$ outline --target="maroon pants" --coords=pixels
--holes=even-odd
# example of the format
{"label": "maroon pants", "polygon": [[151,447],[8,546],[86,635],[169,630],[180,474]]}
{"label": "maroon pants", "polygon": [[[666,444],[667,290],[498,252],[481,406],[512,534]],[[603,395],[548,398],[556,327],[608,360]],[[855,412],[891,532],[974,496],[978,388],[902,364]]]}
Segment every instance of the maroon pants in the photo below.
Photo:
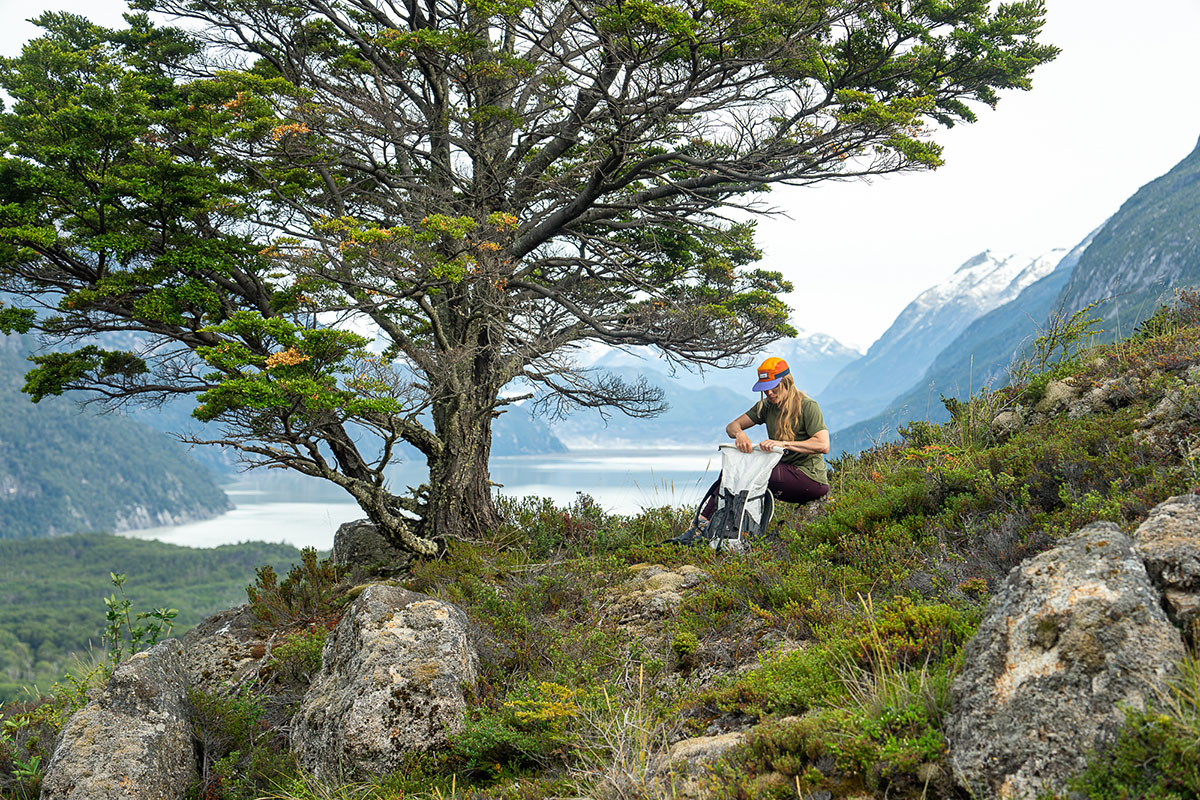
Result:
{"label": "maroon pants", "polygon": [[[829,485],[818,483],[793,465],[780,462],[774,467],[768,481],[767,488],[777,500],[797,504],[807,503],[820,498],[830,491]],[[706,519],[710,519],[715,512],[720,483],[720,475],[707,494],[709,500],[700,513]]]}

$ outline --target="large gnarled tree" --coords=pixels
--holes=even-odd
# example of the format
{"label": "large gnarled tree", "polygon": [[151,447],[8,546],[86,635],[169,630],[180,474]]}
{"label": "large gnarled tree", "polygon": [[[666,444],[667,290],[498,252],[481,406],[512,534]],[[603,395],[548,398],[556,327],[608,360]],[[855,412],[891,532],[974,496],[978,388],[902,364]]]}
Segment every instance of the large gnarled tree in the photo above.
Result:
{"label": "large gnarled tree", "polygon": [[[0,312],[5,329],[39,329],[56,346],[37,357],[26,387],[34,399],[80,389],[119,402],[197,394],[196,416],[218,433],[200,439],[236,448],[256,463],[285,466],[342,485],[380,527],[414,552],[434,552],[436,536],[476,534],[496,521],[487,471],[492,421],[519,385],[554,410],[579,404],[654,414],[657,392],[575,368],[572,349],[587,340],[617,346],[652,345],[674,360],[720,366],[789,332],[781,275],[752,269],[757,254],[745,213],[773,183],[803,184],[936,167],[940,151],[929,135],[935,126],[974,119],[969,103],[994,104],[998,88],[1028,88],[1030,72],[1056,52],[1037,41],[1044,11],[1041,1],[1001,5],[974,0],[142,0],[138,8],[180,20],[177,28],[156,28],[145,14],[130,15],[128,31],[106,31],[70,15],[44,15],[45,35],[0,67],[0,84],[15,102],[0,124],[0,283],[17,301]],[[429,484],[404,497],[389,488],[383,471],[405,441],[429,460]]]}

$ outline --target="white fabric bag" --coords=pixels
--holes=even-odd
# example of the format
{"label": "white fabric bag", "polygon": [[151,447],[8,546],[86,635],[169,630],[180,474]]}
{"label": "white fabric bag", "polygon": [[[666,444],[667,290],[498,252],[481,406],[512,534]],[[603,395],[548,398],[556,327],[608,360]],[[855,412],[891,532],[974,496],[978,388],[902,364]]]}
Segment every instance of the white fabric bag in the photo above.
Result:
{"label": "white fabric bag", "polygon": [[756,447],[749,453],[740,452],[734,444],[723,444],[718,447],[722,457],[722,474],[717,496],[717,507],[703,534],[713,549],[741,549],[746,539],[764,535],[773,513],[774,501],[767,488],[771,473],[782,457],[783,450],[764,451]]}

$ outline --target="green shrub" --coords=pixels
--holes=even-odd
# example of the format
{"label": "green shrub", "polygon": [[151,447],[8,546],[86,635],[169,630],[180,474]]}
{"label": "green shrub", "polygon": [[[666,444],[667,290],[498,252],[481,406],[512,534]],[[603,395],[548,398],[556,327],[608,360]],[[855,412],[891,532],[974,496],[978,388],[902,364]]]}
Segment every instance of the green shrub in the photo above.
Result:
{"label": "green shrub", "polygon": [[327,628],[320,626],[314,626],[308,629],[296,631],[288,634],[271,648],[269,659],[266,665],[276,677],[286,681],[298,681],[307,683],[321,667],[323,648],[329,632]]}
{"label": "green shrub", "polygon": [[746,713],[760,717],[799,714],[834,701],[846,693],[837,666],[845,657],[844,642],[834,641],[781,655],[764,656],[759,667],[748,672],[726,688],[709,692],[701,696],[701,700],[715,705],[719,710]]}
{"label": "green shrub", "polygon": [[1144,711],[1129,710],[1126,714],[1126,723],[1116,743],[1092,756],[1084,773],[1068,785],[1071,790],[1093,800],[1106,800],[1110,798],[1138,798],[1144,800],[1172,800],[1200,797],[1200,662],[1192,655],[1180,665],[1179,674],[1166,695],[1158,698]]}
{"label": "green shrub", "polygon": [[260,622],[261,630],[271,630],[299,621],[312,621],[319,615],[331,611],[337,594],[337,586],[340,576],[336,567],[328,560],[318,560],[316,549],[309,547],[301,551],[301,565],[293,565],[284,579],[279,581],[273,568],[269,565],[256,568],[256,580],[246,590],[251,612]]}
{"label": "green shrub", "polygon": [[973,634],[978,623],[978,612],[970,612],[945,604],[917,604],[907,597],[898,596],[880,606],[877,612],[868,604],[868,613],[851,624],[849,632],[849,653],[856,662],[863,665],[876,664],[901,668],[928,662],[937,663],[952,655]]}
{"label": "green shrub", "polygon": [[270,729],[265,719],[264,699],[247,688],[229,692],[193,690],[188,691],[192,707],[192,723],[199,749],[201,770],[198,789],[199,795],[207,800],[253,800],[269,789],[295,776],[297,769],[294,758],[289,752],[281,732]]}

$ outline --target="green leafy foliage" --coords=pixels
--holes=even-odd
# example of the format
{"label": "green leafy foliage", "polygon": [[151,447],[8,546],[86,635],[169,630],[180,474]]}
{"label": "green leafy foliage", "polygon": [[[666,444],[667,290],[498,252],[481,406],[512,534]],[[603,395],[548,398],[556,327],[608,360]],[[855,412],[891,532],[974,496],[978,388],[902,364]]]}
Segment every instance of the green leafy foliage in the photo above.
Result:
{"label": "green leafy foliage", "polygon": [[302,548],[300,564],[293,564],[282,581],[278,580],[274,567],[270,565],[257,567],[255,582],[245,588],[251,611],[264,629],[282,627],[298,621],[310,622],[319,616],[331,612],[333,600],[343,596],[338,590],[339,572],[329,559],[320,559],[314,547]]}

